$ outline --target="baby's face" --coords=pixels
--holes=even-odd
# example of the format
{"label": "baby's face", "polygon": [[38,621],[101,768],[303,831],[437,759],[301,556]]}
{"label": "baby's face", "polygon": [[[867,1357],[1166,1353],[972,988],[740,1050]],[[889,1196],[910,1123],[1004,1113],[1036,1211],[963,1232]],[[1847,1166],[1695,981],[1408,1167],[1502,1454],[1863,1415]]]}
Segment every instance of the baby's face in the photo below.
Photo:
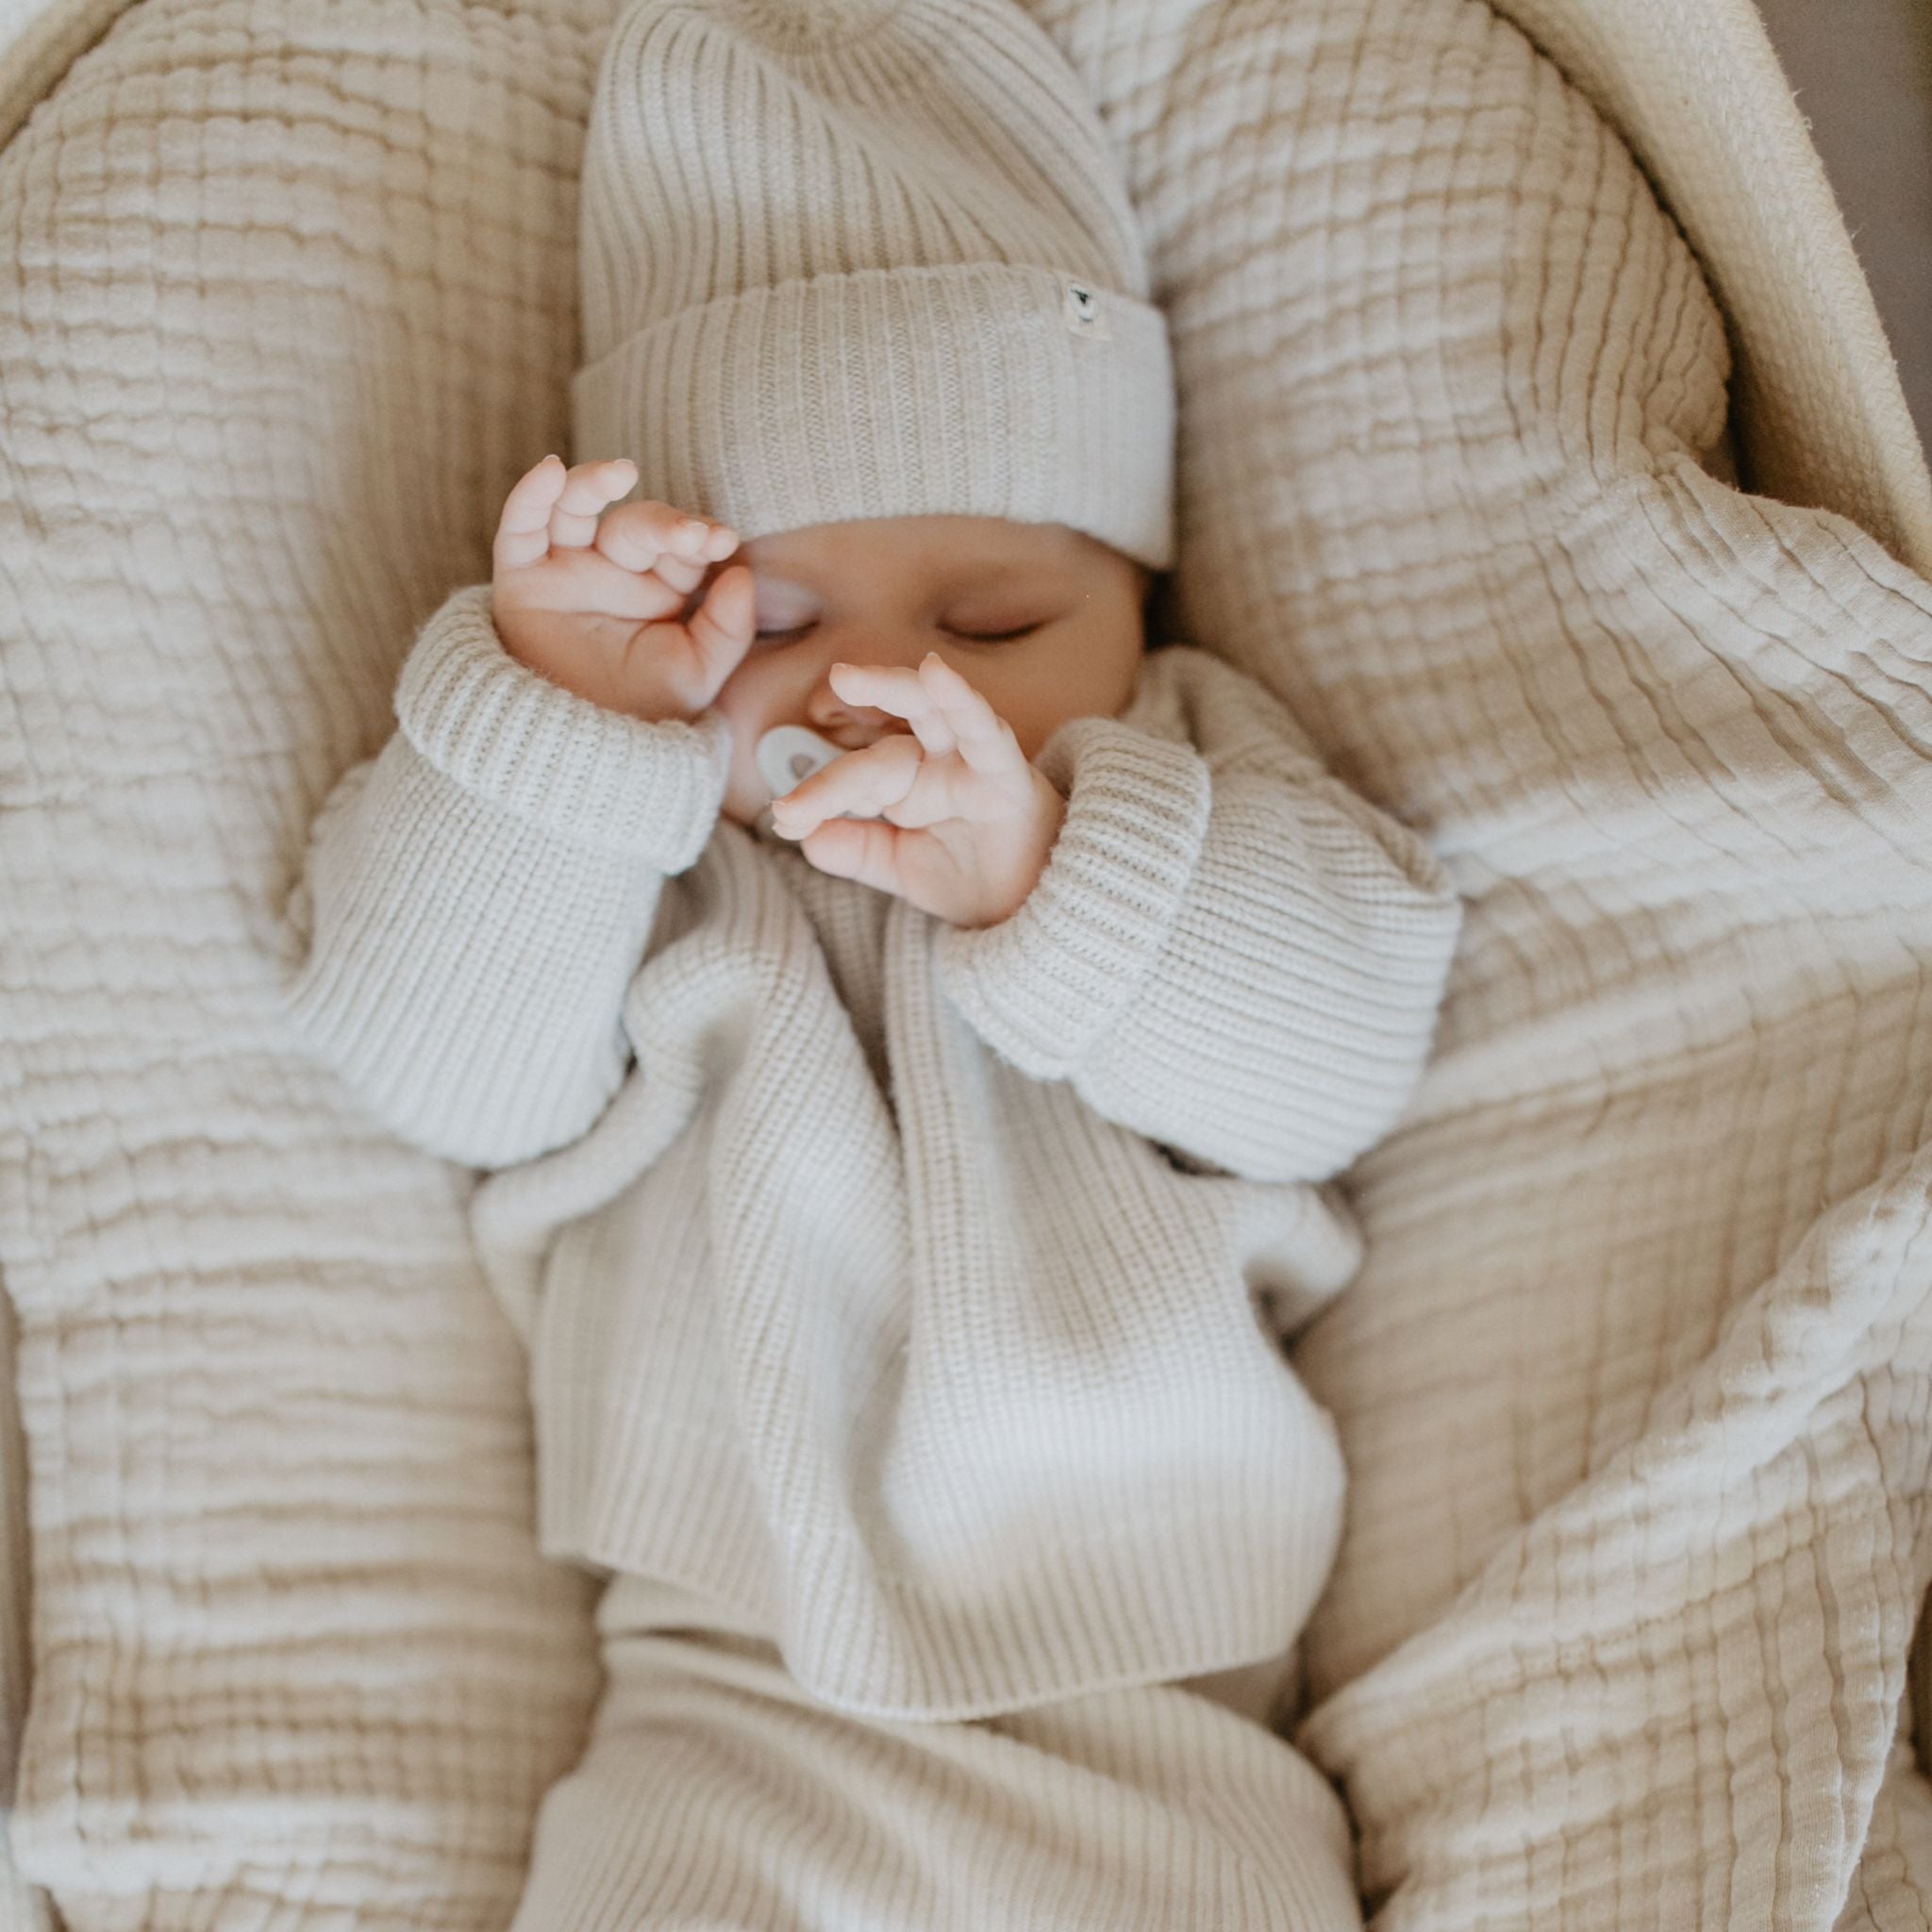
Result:
{"label": "baby's face", "polygon": [[803,724],[847,752],[910,725],[894,714],[840,698],[827,675],[835,662],[914,668],[933,650],[983,694],[1030,759],[1069,717],[1117,714],[1132,693],[1144,646],[1143,608],[1151,575],[1136,561],[1065,525],[961,515],[919,515],[812,525],[750,540],[727,560],[752,568],[759,635],[713,700],[731,726],[734,743],[724,815],[750,826],[773,795],[757,767],[756,749],[761,734],[779,724]]}

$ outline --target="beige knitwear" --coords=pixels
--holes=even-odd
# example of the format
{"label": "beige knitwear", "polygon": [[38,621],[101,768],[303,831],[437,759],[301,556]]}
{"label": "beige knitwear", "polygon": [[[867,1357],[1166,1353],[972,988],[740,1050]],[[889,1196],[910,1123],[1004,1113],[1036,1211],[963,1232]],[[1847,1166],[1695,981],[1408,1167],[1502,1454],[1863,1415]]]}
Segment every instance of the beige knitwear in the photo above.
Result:
{"label": "beige knitwear", "polygon": [[531,1349],[541,1545],[553,1556],[682,1583],[774,1631],[792,1674],[824,1702],[874,1716],[974,1718],[1103,1688],[1204,1673],[1287,1652],[1323,1585],[1340,1529],[1343,1474],[1328,1419],[1305,1396],[1251,1301],[1292,1330],[1350,1278],[1358,1258],[1353,1225],[1320,1187],[1392,1124],[1421,1072],[1457,925],[1457,902],[1420,841],[1327,778],[1265,690],[1193,646],[1150,653],[1126,714],[1070,720],[1036,760],[1069,803],[1046,872],[1018,912],[997,926],[959,929],[720,820],[725,739],[717,716],[648,724],[604,710],[535,676],[501,649],[481,586],[453,594],[403,666],[391,743],[344,780],[318,821],[305,885],[313,938],[289,1008],[308,1045],[394,1132],[450,1159],[493,1170],[471,1207],[480,1258]]}
{"label": "beige knitwear", "polygon": [[547,1792],[539,1812],[528,1877],[509,1932],[639,1932],[642,1926],[848,1932],[1362,1932],[1348,1816],[1333,1787],[1300,1751],[1191,1684],[1145,1685],[1066,1699],[968,1724],[851,1718],[823,1707],[797,1684],[754,1627],[720,1629],[714,1608],[667,1587],[619,1577],[597,1606],[605,1684],[583,1758]]}
{"label": "beige knitwear", "polygon": [[633,0],[614,25],[597,80],[584,154],[580,226],[582,366],[572,381],[575,459],[627,456],[639,468],[638,492],[727,523],[742,537],[844,519],[947,513],[1064,523],[1158,570],[1173,561],[1173,376],[1165,319],[1147,300],[1147,264],[1116,156],[1078,78],[1043,31],[1009,0]]}
{"label": "beige knitwear", "polygon": [[[306,1041],[383,1120],[425,1148],[504,1174],[475,1199],[479,1252],[532,1353],[543,1547],[610,1571],[679,1581],[769,1626],[804,1686],[846,1711],[912,1718],[978,1718],[1079,1692],[1226,1669],[1285,1654],[1320,1591],[1339,1537],[1342,1473],[1329,1421],[1305,1397],[1252,1304],[1296,1326],[1357,1265],[1348,1220],[1314,1191],[1391,1126],[1419,1078],[1459,919],[1457,900],[1420,841],[1326,778],[1266,689],[1191,646],[1143,659],[1130,717],[1069,719],[1037,760],[1070,803],[1045,873],[1015,914],[960,929],[720,821],[731,730],[719,711],[648,724],[573,697],[508,657],[481,592],[458,592],[403,667],[392,746],[325,809],[310,865],[314,941],[290,1007]],[[878,0],[808,11],[756,0],[641,0],[613,29],[591,113],[583,205],[588,348],[625,379],[575,395],[638,403],[650,494],[705,482],[745,529],[919,509],[1069,518],[1155,562],[1169,552],[1172,417],[1164,324],[1091,282],[1145,279],[1119,174],[1071,69],[1010,1]],[[785,276],[784,330],[734,281],[750,262]],[[1090,308],[1072,320],[1045,260],[1077,268]],[[766,205],[799,208],[783,253],[748,245],[781,232]]]}

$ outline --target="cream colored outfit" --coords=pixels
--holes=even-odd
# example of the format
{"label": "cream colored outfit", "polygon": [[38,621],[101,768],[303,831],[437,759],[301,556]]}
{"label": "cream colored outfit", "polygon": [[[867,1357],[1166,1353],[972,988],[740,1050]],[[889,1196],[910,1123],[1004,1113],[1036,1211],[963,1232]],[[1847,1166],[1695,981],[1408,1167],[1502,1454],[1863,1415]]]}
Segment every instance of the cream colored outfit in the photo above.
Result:
{"label": "cream colored outfit", "polygon": [[[730,740],[722,715],[649,724],[598,708],[535,675],[502,650],[480,586],[452,595],[402,668],[393,741],[344,779],[317,820],[305,888],[312,941],[289,1008],[307,1042],[394,1132],[451,1159],[495,1170],[472,1201],[479,1257],[530,1345],[541,1544],[550,1555],[677,1590],[669,1624],[636,1591],[606,1602],[609,1706],[591,1761],[611,1755],[611,1725],[658,1723],[624,1687],[714,1665],[720,1632],[751,1642],[764,1704],[880,1721],[923,1751],[908,1721],[993,1719],[1111,1694],[1285,1657],[1324,1581],[1339,1536],[1344,1474],[1331,1424],[1287,1367],[1278,1341],[1346,1284],[1358,1261],[1357,1234],[1324,1182],[1389,1129],[1420,1074],[1458,923],[1459,905],[1423,843],[1325,775],[1275,700],[1219,659],[1188,645],[1150,653],[1125,712],[1064,724],[1037,760],[1068,798],[1067,818],[1034,892],[1005,923],[962,930],[719,818]],[[675,1624],[711,1633],[689,1652],[643,1639]],[[1210,1757],[1257,1751],[1215,1720]]]}

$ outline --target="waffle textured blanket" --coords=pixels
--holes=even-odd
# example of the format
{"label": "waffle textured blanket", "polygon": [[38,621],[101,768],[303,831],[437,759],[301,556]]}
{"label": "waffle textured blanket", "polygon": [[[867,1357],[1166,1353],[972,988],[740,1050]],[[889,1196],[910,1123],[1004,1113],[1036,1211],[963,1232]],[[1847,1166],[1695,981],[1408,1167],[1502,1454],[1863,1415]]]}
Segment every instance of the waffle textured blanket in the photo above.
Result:
{"label": "waffle textured blanket", "polygon": [[[1370,1259],[1298,1349],[1296,1370],[1337,1420],[1351,1481],[1341,1557],[1308,1629],[1298,1747],[1337,1784],[1357,1826],[1359,1894],[1377,1927],[1896,1926],[1932,1913],[1932,1799],[1905,1726],[1907,1653],[1932,1564],[1932,589],[1856,522],[1741,491],[1729,478],[1730,343],[1696,256],[1599,109],[1486,0],[1038,0],[1030,8],[1090,82],[1126,163],[1176,347],[1182,523],[1174,620],[1271,687],[1341,777],[1431,841],[1467,904],[1436,1060],[1401,1127],[1352,1176]],[[0,1265],[15,1317],[33,1561],[31,1689],[12,1823],[16,1861],[79,1927],[501,1926],[521,1890],[538,1803],[580,1754],[597,1673],[587,1588],[536,1554],[524,1363],[465,1239],[471,1175],[390,1140],[302,1056],[276,1017],[288,899],[321,800],[390,736],[396,667],[453,588],[488,579],[488,536],[508,482],[564,436],[575,339],[575,169],[608,0],[495,6],[142,0],[71,67],[0,156]]]}

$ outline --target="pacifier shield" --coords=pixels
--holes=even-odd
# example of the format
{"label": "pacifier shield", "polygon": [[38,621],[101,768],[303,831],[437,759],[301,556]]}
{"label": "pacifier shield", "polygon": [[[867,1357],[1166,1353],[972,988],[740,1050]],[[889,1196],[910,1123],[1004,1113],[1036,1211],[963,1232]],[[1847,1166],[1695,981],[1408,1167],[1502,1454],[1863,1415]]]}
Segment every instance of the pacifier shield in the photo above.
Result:
{"label": "pacifier shield", "polygon": [[[759,737],[755,754],[759,772],[774,797],[782,796],[841,755],[841,748],[808,728],[792,724],[770,728]],[[769,804],[760,812],[754,830],[776,841]]]}

